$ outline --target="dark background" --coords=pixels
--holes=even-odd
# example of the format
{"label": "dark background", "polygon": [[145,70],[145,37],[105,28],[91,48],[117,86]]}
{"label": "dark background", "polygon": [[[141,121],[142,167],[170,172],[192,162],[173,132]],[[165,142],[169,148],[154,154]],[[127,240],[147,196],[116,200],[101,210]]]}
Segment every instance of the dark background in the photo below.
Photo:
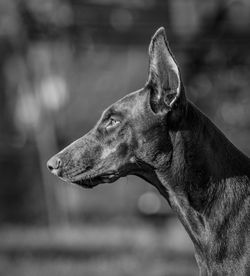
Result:
{"label": "dark background", "polygon": [[181,68],[188,97],[203,110],[242,151],[250,156],[250,27],[250,4],[249,0],[229,1],[211,0],[207,1],[193,0],[64,0],[1,0],[0,5],[0,177],[1,181],[0,196],[0,275],[21,276],[37,275],[132,276],[198,275],[193,255],[193,248],[186,234],[167,204],[153,187],[138,178],[126,177],[110,185],[101,185],[91,191],[68,185],[50,175],[46,168],[46,161],[55,153],[90,129],[99,117],[103,109],[124,95],[143,86],[147,78],[148,60],[148,47],[151,37],[158,27],[165,26],[171,47]]}

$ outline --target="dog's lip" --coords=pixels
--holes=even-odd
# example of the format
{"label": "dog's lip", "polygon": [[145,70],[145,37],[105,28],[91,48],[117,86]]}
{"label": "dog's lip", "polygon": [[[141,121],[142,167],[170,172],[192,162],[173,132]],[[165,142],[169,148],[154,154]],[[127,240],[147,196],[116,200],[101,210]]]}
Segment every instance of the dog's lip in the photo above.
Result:
{"label": "dog's lip", "polygon": [[98,185],[98,184],[105,183],[113,182],[118,179],[121,175],[119,172],[112,171],[112,172],[98,174],[98,175],[83,177],[83,175],[81,174],[76,176],[79,176],[75,179],[70,180],[71,183],[79,185],[85,188],[92,188]]}

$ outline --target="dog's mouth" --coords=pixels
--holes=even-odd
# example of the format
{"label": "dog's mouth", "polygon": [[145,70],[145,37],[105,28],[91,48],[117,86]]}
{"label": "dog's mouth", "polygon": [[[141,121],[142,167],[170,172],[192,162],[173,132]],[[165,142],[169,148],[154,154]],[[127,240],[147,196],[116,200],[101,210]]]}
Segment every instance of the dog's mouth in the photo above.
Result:
{"label": "dog's mouth", "polygon": [[109,173],[101,174],[93,176],[84,177],[83,175],[78,175],[76,179],[68,180],[73,184],[75,184],[80,186],[84,188],[92,188],[98,185],[98,184],[107,183],[111,183],[115,181],[121,177],[122,175],[121,173],[117,172],[111,172]]}

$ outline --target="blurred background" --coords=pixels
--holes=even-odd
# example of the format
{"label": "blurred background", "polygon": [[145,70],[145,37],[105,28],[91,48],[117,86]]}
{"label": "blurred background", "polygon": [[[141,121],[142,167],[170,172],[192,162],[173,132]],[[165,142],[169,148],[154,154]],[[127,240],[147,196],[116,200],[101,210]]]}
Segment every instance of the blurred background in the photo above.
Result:
{"label": "blurred background", "polygon": [[52,155],[89,130],[100,116],[103,109],[124,95],[143,86],[147,78],[148,60],[148,46],[151,37],[158,27],[165,26],[170,44],[180,66],[189,98],[205,112],[241,150],[250,156],[250,27],[250,2],[246,0],[213,0],[207,1],[189,0],[0,0],[0,175],[1,179],[0,198],[0,275],[21,276],[40,275],[127,276],[141,276],[194,275],[198,273],[193,255],[193,247],[187,235],[165,201],[153,187],[136,177],[123,178],[111,185],[101,185],[93,190],[86,190],[63,183],[47,171],[46,162]]}

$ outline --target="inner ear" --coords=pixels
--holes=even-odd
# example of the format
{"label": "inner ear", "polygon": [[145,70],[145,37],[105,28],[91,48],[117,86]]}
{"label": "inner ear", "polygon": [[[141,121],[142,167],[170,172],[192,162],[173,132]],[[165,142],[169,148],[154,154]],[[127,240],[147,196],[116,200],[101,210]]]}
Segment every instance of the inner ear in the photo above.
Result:
{"label": "inner ear", "polygon": [[159,110],[170,109],[174,104],[180,95],[180,90],[181,84],[179,70],[168,44],[164,28],[160,28],[155,34],[152,39],[149,48],[149,76],[148,83],[151,88],[151,103],[152,107],[155,111]]}

